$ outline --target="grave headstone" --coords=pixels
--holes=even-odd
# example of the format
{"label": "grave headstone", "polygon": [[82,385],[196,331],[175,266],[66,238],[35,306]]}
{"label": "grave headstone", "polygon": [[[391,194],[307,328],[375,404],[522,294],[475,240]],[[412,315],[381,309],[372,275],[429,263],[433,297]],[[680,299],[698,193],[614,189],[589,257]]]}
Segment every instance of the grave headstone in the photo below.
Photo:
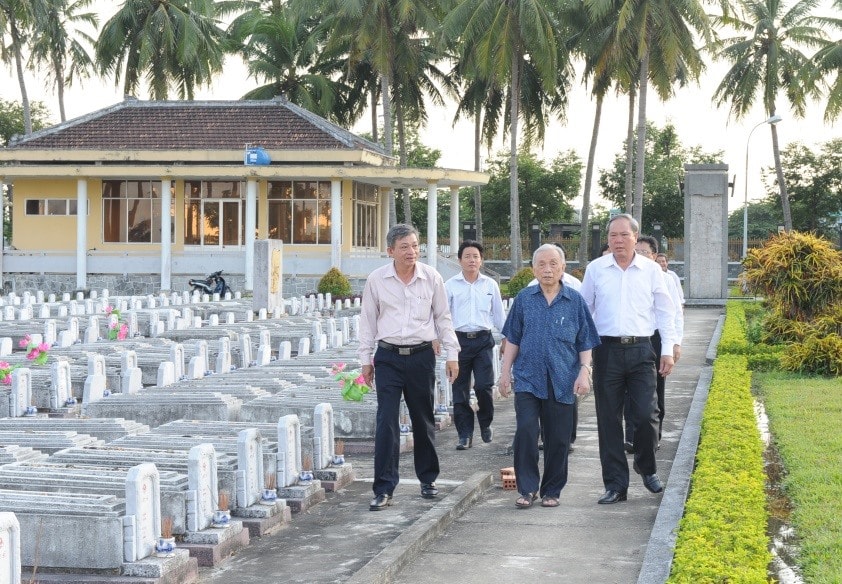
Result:
{"label": "grave headstone", "polygon": [[18,417],[34,413],[31,408],[32,406],[32,395],[31,372],[30,368],[21,367],[12,371],[11,376],[10,410],[9,415],[12,417]]}
{"label": "grave headstone", "polygon": [[318,470],[326,468],[331,464],[334,454],[334,434],[333,413],[332,406],[328,403],[321,403],[315,406],[314,417],[314,434],[313,455],[314,469]]}
{"label": "grave headstone", "polygon": [[262,441],[260,433],[256,428],[240,430],[237,436],[238,482],[237,503],[239,507],[247,507],[259,502],[263,486],[263,477],[264,473]]}
{"label": "grave headstone", "polygon": [[20,525],[15,514],[11,512],[0,512],[0,582],[11,584],[20,584],[22,580],[21,571],[21,540]]}
{"label": "grave headstone", "polygon": [[124,520],[124,553],[126,562],[135,562],[153,554],[155,550],[155,544],[161,533],[160,477],[156,466],[151,463],[144,463],[133,467],[129,471],[126,478],[126,516]]}
{"label": "grave headstone", "polygon": [[50,407],[53,409],[63,408],[72,396],[70,367],[70,363],[65,360],[59,360],[52,363],[51,372]]}
{"label": "grave headstone", "polygon": [[157,380],[156,385],[159,387],[165,387],[174,384],[176,380],[175,373],[175,364],[170,361],[164,361],[159,364],[157,375]]}
{"label": "grave headstone", "polygon": [[280,418],[278,422],[278,460],[277,465],[278,471],[277,483],[280,488],[296,485],[301,464],[300,431],[300,423],[297,415],[291,414]]}
{"label": "grave headstone", "polygon": [[199,531],[210,526],[217,506],[218,496],[217,463],[215,448],[210,444],[201,444],[191,448],[188,455],[188,488],[196,493],[196,513],[188,513],[188,531]]}

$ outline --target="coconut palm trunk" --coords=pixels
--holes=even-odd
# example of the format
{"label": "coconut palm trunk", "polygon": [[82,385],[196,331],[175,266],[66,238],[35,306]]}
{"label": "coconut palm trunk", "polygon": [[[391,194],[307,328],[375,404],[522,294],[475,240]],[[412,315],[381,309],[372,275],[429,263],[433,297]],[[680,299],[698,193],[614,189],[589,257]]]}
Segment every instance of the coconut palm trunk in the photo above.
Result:
{"label": "coconut palm trunk", "polygon": [[[382,73],[380,77],[381,85],[381,95],[384,123],[384,143],[387,156],[392,156],[393,152],[393,137],[392,116],[390,78]],[[395,194],[395,190],[390,188],[388,194],[389,227],[394,226],[397,222]]]}
{"label": "coconut palm trunk", "polygon": [[636,94],[636,90],[633,86],[629,92],[628,108],[626,142],[626,159],[624,188],[625,200],[625,212],[631,215],[633,207],[634,148],[634,125]]}
{"label": "coconut palm trunk", "polygon": [[771,129],[772,137],[773,154],[781,202],[784,221],[784,226],[787,232],[791,231],[793,227],[791,211],[785,179],[782,168],[780,156],[780,152],[776,124],[769,124]]}
{"label": "coconut palm trunk", "polygon": [[[479,111],[475,117],[474,138],[475,144],[474,167],[477,172],[481,171],[482,124],[482,115]],[[477,185],[474,191],[474,217],[476,225],[476,237],[478,241],[482,241],[482,209],[481,186]]]}
{"label": "coconut palm trunk", "polygon": [[635,155],[634,197],[632,215],[642,226],[643,195],[645,172],[646,123],[647,87],[648,87],[649,55],[648,50],[644,55],[640,64],[639,82],[637,141]]}
{"label": "coconut palm trunk", "polygon": [[517,144],[520,88],[520,72],[519,51],[512,51],[511,73],[510,106],[510,211],[511,227],[510,231],[511,243],[511,262],[514,273],[521,269],[523,258],[519,210]]}
{"label": "coconut palm trunk", "polygon": [[587,263],[588,259],[588,248],[590,231],[589,229],[590,193],[592,185],[596,149],[600,125],[603,100],[603,95],[601,92],[597,97],[592,134],[589,151],[583,191],[583,199],[581,215],[580,240],[578,255],[578,259],[580,263],[580,267],[584,267]]}

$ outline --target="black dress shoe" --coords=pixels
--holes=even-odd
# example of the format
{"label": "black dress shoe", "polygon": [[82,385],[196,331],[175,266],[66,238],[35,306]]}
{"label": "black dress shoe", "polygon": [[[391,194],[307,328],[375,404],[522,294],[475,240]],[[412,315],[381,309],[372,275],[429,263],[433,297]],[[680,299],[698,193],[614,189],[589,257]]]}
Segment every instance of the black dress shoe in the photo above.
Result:
{"label": "black dress shoe", "polygon": [[438,490],[434,483],[426,483],[421,485],[421,497],[429,499],[435,498],[438,494]]}
{"label": "black dress shoe", "polygon": [[488,443],[492,442],[493,436],[493,430],[490,426],[485,428],[481,428],[481,437],[484,443]]}
{"label": "black dress shoe", "polygon": [[641,475],[643,483],[647,490],[653,493],[659,493],[663,491],[663,485],[657,474],[643,474],[640,470],[636,462],[633,464],[633,468],[637,473]]}
{"label": "black dress shoe", "polygon": [[384,509],[392,504],[392,495],[384,494],[377,495],[371,500],[369,509],[372,511],[379,511]]}
{"label": "black dress shoe", "polygon": [[627,501],[627,492],[625,491],[606,490],[602,497],[598,498],[598,504],[613,504],[618,502]]}
{"label": "black dress shoe", "polygon": [[657,474],[651,474],[649,475],[642,475],[643,484],[650,492],[654,493],[658,493],[662,492],[664,487]]}
{"label": "black dress shoe", "polygon": [[456,448],[456,450],[466,450],[472,447],[472,438],[459,438]]}
{"label": "black dress shoe", "polygon": [[625,452],[628,454],[633,454],[634,452],[634,447],[633,443],[629,442],[625,442],[624,445]]}

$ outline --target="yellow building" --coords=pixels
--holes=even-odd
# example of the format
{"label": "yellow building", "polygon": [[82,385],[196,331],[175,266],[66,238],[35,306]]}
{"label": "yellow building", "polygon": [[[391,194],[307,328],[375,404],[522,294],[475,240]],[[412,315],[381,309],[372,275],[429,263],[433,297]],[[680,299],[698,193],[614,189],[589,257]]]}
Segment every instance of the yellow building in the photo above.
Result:
{"label": "yellow building", "polygon": [[[388,188],[422,188],[428,192],[428,209],[434,209],[439,189],[449,189],[451,205],[451,241],[458,241],[458,188],[486,184],[489,175],[466,170],[402,168],[381,147],[282,99],[263,101],[141,101],[130,97],[123,102],[18,139],[0,151],[0,179],[10,188],[12,236],[1,256],[4,288],[66,291],[105,287],[117,293],[150,293],[162,290],[186,290],[188,279],[222,269],[235,289],[252,290],[254,239],[278,239],[284,242],[285,291],[291,279],[312,290],[312,282],[333,266],[359,279],[384,262],[388,217]],[[437,250],[436,212],[432,212],[426,230],[428,249]],[[433,252],[425,260],[435,267],[440,259]]]}

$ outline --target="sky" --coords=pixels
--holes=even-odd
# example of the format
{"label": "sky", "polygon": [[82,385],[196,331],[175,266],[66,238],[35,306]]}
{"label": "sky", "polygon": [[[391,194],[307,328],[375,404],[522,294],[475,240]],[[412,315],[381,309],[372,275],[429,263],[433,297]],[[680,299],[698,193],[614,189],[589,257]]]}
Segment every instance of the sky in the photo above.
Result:
{"label": "sky", "polygon": [[[662,103],[651,88],[648,94],[647,120],[659,126],[669,123],[674,125],[684,147],[701,146],[705,152],[723,151],[730,178],[735,179],[734,193],[729,199],[729,211],[741,208],[746,194],[745,169],[748,152],[748,200],[766,197],[766,191],[760,178],[761,170],[773,166],[771,134],[767,125],[762,125],[748,138],[753,128],[768,118],[761,105],[756,107],[741,120],[730,118],[727,105],[717,108],[712,101],[714,90],[728,69],[725,64],[711,63],[708,58],[708,68],[698,83],[679,89],[671,100]],[[571,94],[565,122],[553,121],[547,130],[544,145],[536,153],[545,160],[551,160],[560,153],[571,149],[577,152],[584,163],[589,149],[595,106],[586,88],[578,81]],[[473,169],[473,123],[469,120],[452,125],[455,106],[429,110],[429,124],[421,133],[422,143],[443,153],[438,165],[446,168]],[[780,97],[778,114],[783,118],[777,126],[781,150],[792,142],[800,142],[814,149],[823,142],[842,137],[842,118],[831,125],[823,122],[823,103],[811,104],[805,117],[797,120],[789,110],[785,99]],[[621,150],[627,127],[627,97],[610,95],[604,101],[596,158],[597,171],[610,168],[617,153]],[[91,79],[66,89],[65,106],[69,120],[115,104],[123,100],[123,93],[112,80]],[[228,58],[223,73],[211,87],[197,90],[196,99],[237,99],[259,83],[248,77],[246,69],[239,58]],[[58,104],[51,88],[46,88],[43,78],[29,73],[26,82],[29,99],[44,102],[58,122]],[[20,89],[12,68],[7,66],[0,70],[0,99],[20,101]],[[100,7],[100,25],[113,14],[118,2],[95,0],[94,5]],[[370,132],[370,116],[365,114],[351,131]],[[493,156],[502,151],[508,151],[508,139],[500,135],[495,142]],[[574,209],[582,204],[580,196],[573,200]],[[599,201],[598,184],[591,193]],[[148,94],[140,93],[137,98],[148,99]],[[827,0],[821,4],[829,7],[831,3]]]}

